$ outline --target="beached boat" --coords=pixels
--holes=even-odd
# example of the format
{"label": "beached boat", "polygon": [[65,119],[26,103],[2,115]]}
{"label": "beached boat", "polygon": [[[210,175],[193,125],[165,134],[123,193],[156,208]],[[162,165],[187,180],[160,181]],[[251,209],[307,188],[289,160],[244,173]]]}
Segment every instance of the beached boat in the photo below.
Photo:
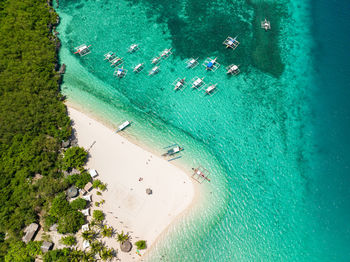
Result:
{"label": "beached boat", "polygon": [[119,126],[118,125],[118,130],[117,128],[116,133],[120,132],[121,131],[122,131],[132,123],[130,121],[126,121],[124,122]]}
{"label": "beached boat", "polygon": [[240,73],[239,67],[237,65],[233,64],[229,65],[227,68],[226,66],[227,74],[236,75]]}
{"label": "beached boat", "polygon": [[183,148],[177,145],[176,146],[168,150],[166,153],[162,154],[162,156],[171,156],[182,151],[183,149]]}
{"label": "beached boat", "polygon": [[233,38],[229,36],[228,36],[224,42],[223,43],[226,47],[227,48],[232,48],[234,50],[237,48],[240,43],[237,40],[237,36]]}
{"label": "beached boat", "polygon": [[149,73],[149,75],[154,75],[158,73],[160,69],[160,67],[158,66],[154,66],[156,67],[153,67]]}
{"label": "beached boat", "polygon": [[196,78],[192,79],[192,88],[196,88],[196,89],[200,87],[203,87],[205,85],[204,80],[203,82],[204,77],[200,78],[198,77],[194,77]]}
{"label": "beached boat", "polygon": [[140,63],[133,68],[133,72],[138,73],[141,71],[142,71],[143,67],[144,67],[144,63]]}
{"label": "beached boat", "polygon": [[217,61],[217,57],[216,57],[213,59],[208,57],[204,62],[202,65],[206,68],[206,70],[212,71],[215,72],[220,66],[220,65]]}
{"label": "beached boat", "polygon": [[184,86],[185,82],[185,78],[180,79],[181,78],[176,79],[172,84],[174,87],[174,89],[175,91],[180,89]]}
{"label": "beached boat", "polygon": [[84,56],[90,53],[91,52],[89,48],[91,47],[91,45],[87,46],[88,45],[85,44],[81,45],[77,47],[75,47],[76,52],[75,50],[74,54],[79,54],[80,56]]}

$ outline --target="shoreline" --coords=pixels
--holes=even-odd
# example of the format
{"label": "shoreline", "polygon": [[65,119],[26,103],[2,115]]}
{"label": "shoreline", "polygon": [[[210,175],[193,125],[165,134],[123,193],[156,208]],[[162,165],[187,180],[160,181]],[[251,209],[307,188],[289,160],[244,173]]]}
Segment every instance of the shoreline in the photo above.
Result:
{"label": "shoreline", "polygon": [[[158,217],[163,217],[160,223],[153,222],[153,227],[156,228],[160,225],[161,229],[150,233],[142,232],[142,227],[152,228],[152,226],[148,225],[139,225],[132,219],[128,218],[128,214],[124,214],[125,220],[130,220],[124,225],[129,229],[127,225],[131,224],[130,228],[133,235],[139,233],[140,239],[144,239],[141,234],[148,234],[147,242],[148,246],[141,258],[143,258],[149,254],[158,242],[170,229],[172,225],[176,224],[181,218],[186,215],[199,199],[199,187],[191,178],[189,172],[185,172],[183,166],[182,168],[159,157],[159,154],[153,152],[156,150],[148,150],[123,135],[117,134],[112,138],[122,144],[123,149],[133,147],[133,148],[143,152],[143,157],[148,157],[144,155],[150,155],[149,160],[163,162],[160,172],[166,167],[168,172],[173,172],[166,180],[160,181],[159,174],[153,174],[153,176],[157,178],[156,182],[167,189],[162,194],[164,199],[152,204],[152,206],[159,206],[148,212]],[[69,116],[73,121],[72,126],[75,130],[79,145],[88,148],[87,141],[92,138],[82,138],[85,136],[89,136],[91,132],[86,126],[88,121],[88,125],[92,127],[92,130],[101,129],[110,134],[114,134],[113,126],[82,110],[77,106],[70,102],[66,102],[67,110]],[[113,163],[105,162],[105,157],[98,156],[96,151],[95,153],[92,147],[90,153],[91,156],[87,163],[87,167],[92,168],[96,168],[98,172],[101,170],[97,179],[101,179],[105,183],[106,183],[112,187],[111,189],[108,185],[108,191],[105,198],[106,202],[101,210],[112,213],[109,209],[113,209],[117,208],[112,203],[119,200],[114,200],[112,194],[109,194],[109,191],[113,192],[113,178],[118,184],[123,183],[133,183],[135,191],[134,191],[142,201],[146,201],[147,195],[144,193],[141,197],[141,192],[139,186],[140,181],[136,182],[126,181],[121,177],[118,178],[117,175],[113,177],[109,174],[103,174],[105,173],[101,165],[110,166],[108,167],[104,167],[110,170]],[[168,203],[172,204],[171,209],[165,212],[164,208],[160,208],[161,202],[167,199]],[[107,214],[106,218],[107,224],[111,225],[118,231],[112,217]],[[125,255],[122,253],[120,258],[124,261],[136,261],[131,259],[130,255]],[[116,240],[111,238],[111,241],[107,241],[107,244],[116,245]],[[94,138],[96,142],[103,145],[103,139]],[[138,212],[132,208],[132,212],[128,210],[121,212],[131,213],[134,212],[134,216]],[[142,168],[146,168],[147,162],[146,165],[139,162],[138,165]],[[116,148],[114,153],[118,152],[125,154],[125,152],[120,152],[122,149]],[[177,181],[178,188],[174,191],[174,185]],[[142,215],[137,219],[143,223]],[[138,177],[140,174],[133,174],[134,178]],[[171,203],[169,195],[174,197]],[[157,184],[153,184],[153,188],[157,188]],[[142,214],[148,218],[149,214]],[[179,182],[183,183],[180,189]],[[100,135],[102,130],[97,130]],[[167,180],[172,180],[170,184]],[[182,201],[178,201],[182,196]],[[133,161],[130,155],[129,159]],[[164,177],[164,173],[160,175]],[[173,194],[177,194],[175,198]]]}

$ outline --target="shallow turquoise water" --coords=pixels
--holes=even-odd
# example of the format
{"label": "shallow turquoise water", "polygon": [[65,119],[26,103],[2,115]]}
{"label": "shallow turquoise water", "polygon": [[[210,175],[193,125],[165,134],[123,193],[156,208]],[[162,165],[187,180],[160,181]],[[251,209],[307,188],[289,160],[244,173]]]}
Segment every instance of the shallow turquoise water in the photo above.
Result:
{"label": "shallow turquoise water", "polygon": [[[211,171],[212,182],[203,186],[202,201],[165,234],[147,258],[151,261],[293,261],[327,260],[327,255],[319,251],[316,230],[312,211],[307,207],[308,189],[308,170],[312,147],[308,105],[311,68],[310,53],[311,48],[309,6],[303,1],[206,1],[136,1],[61,1],[58,11],[63,21],[59,29],[62,46],[60,61],[68,65],[62,88],[68,99],[112,124],[116,125],[124,119],[134,120],[134,126],[126,132],[128,137],[157,150],[176,141],[186,148],[180,163],[187,168],[201,164]],[[205,77],[206,83],[218,83],[218,90],[214,96],[205,96],[204,91],[192,90],[188,86],[182,91],[174,92],[170,84],[178,77],[190,79],[196,76]],[[126,59],[123,67],[129,70],[125,79],[113,78],[113,69],[103,59],[103,54],[113,50]],[[191,57],[199,57],[200,64],[208,57],[217,57],[221,67],[215,72],[206,72],[201,65],[192,70],[185,69],[185,61]],[[164,49],[173,47],[174,54],[160,63],[161,72],[153,77],[146,76],[151,67],[150,60]],[[72,54],[73,47],[82,43],[92,44],[91,54],[80,58]],[[241,45],[234,51],[225,49],[222,43],[227,35],[238,36]],[[240,64],[241,74],[227,78],[224,67],[232,63]],[[272,30],[264,33],[259,24],[266,15],[271,20]],[[138,74],[132,73],[132,66],[141,62],[146,62],[145,70]],[[127,47],[133,43],[138,43],[141,49],[133,54],[127,54]]]}

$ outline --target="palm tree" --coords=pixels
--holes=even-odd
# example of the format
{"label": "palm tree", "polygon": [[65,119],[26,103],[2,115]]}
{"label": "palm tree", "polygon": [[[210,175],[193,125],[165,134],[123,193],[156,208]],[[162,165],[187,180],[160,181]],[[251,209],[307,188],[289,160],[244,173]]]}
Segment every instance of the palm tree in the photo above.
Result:
{"label": "palm tree", "polygon": [[124,234],[123,230],[121,233],[117,235],[117,241],[121,243],[125,242],[125,241],[129,240],[129,236],[128,234]]}
{"label": "palm tree", "polygon": [[112,259],[114,256],[114,251],[113,249],[109,249],[105,247],[104,247],[99,254],[100,254],[100,256],[103,261],[107,261]]}
{"label": "palm tree", "polygon": [[87,262],[91,262],[95,261],[94,254],[91,252],[83,252],[82,257],[81,255],[81,260],[79,261]]}
{"label": "palm tree", "polygon": [[104,248],[104,244],[102,242],[98,241],[94,241],[93,243],[92,241],[90,248],[91,246],[91,252],[94,254],[100,253],[103,249]]}
{"label": "palm tree", "polygon": [[91,230],[87,230],[87,231],[82,232],[82,237],[84,240],[88,240],[90,242],[96,238],[97,237],[97,233],[95,231]]}
{"label": "palm tree", "polygon": [[108,225],[104,225],[104,226],[101,231],[102,232],[100,232],[103,237],[112,237],[113,233],[113,228],[111,227],[106,226]]}

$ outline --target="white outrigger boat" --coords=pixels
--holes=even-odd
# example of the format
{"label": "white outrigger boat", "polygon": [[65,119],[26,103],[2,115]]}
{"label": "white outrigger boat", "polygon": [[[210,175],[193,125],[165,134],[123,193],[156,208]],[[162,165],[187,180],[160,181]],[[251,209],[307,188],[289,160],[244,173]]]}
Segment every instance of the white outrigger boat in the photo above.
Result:
{"label": "white outrigger boat", "polygon": [[211,84],[205,91],[206,94],[211,95],[214,90],[216,90],[217,86],[217,84]]}
{"label": "white outrigger boat", "polygon": [[123,58],[121,58],[117,57],[113,59],[110,61],[111,63],[112,68],[113,66],[117,66],[123,63]]}
{"label": "white outrigger boat", "polygon": [[131,124],[131,122],[130,121],[126,121],[120,125],[116,131],[116,133],[117,133],[123,130]]}
{"label": "white outrigger boat", "polygon": [[136,44],[133,44],[129,47],[128,52],[131,53],[132,53],[138,50],[139,48],[140,47]]}
{"label": "white outrigger boat", "polygon": [[209,70],[215,72],[220,66],[220,64],[216,61],[217,59],[217,57],[213,59],[211,58],[207,58],[202,65],[207,69],[205,70]]}
{"label": "white outrigger boat", "polygon": [[140,63],[133,68],[133,72],[137,73],[141,72],[144,66],[144,63]]}
{"label": "white outrigger boat", "polygon": [[172,53],[171,50],[172,48],[168,49],[163,50],[163,51],[160,56],[165,59],[169,57]]}
{"label": "white outrigger boat", "polygon": [[88,45],[84,44],[82,45],[81,45],[77,47],[73,48],[77,51],[74,52],[74,54],[79,54],[81,57],[86,55],[90,53],[91,52],[89,48],[91,47],[91,45],[87,46]]}
{"label": "white outrigger boat", "polygon": [[194,68],[199,64],[197,60],[198,60],[198,58],[194,59],[196,58],[190,58],[190,59],[186,61],[186,66],[187,64],[186,68]]}
{"label": "white outrigger boat", "polygon": [[151,60],[151,64],[158,64],[160,62],[161,58],[162,57],[156,57]]}
{"label": "white outrigger boat", "polygon": [[183,148],[177,145],[176,146],[168,150],[166,153],[162,154],[162,156],[171,156],[182,151],[183,149]]}
{"label": "white outrigger boat", "polygon": [[127,70],[122,67],[121,68],[117,68],[114,72],[113,75],[119,78],[122,78],[126,76],[127,72]]}
{"label": "white outrigger boat", "polygon": [[204,77],[200,78],[198,77],[194,77],[196,78],[192,79],[193,82],[191,87],[194,88],[198,89],[200,87],[204,87],[205,85],[204,80],[203,82]]}
{"label": "white outrigger boat", "polygon": [[114,52],[110,51],[108,53],[104,54],[104,58],[105,56],[104,60],[110,61],[114,58],[115,54]]}
{"label": "white outrigger boat", "polygon": [[233,64],[229,65],[227,68],[226,66],[227,74],[236,75],[240,73],[239,67],[237,65]]}
{"label": "white outrigger boat", "polygon": [[161,67],[158,66],[154,66],[156,67],[153,67],[149,73],[149,75],[154,75],[158,73],[159,72],[159,68]]}
{"label": "white outrigger boat", "polygon": [[261,22],[261,28],[265,29],[265,31],[272,29],[271,28],[270,21],[267,21],[266,17],[265,20]]}
{"label": "white outrigger boat", "polygon": [[237,36],[233,38],[229,36],[228,36],[224,42],[222,43],[227,46],[225,47],[228,48],[232,48],[234,50],[237,48],[240,43],[237,40]]}
{"label": "white outrigger boat", "polygon": [[172,84],[174,86],[174,90],[176,91],[182,88],[183,87],[184,87],[185,82],[185,78],[179,79],[181,78],[177,78]]}

